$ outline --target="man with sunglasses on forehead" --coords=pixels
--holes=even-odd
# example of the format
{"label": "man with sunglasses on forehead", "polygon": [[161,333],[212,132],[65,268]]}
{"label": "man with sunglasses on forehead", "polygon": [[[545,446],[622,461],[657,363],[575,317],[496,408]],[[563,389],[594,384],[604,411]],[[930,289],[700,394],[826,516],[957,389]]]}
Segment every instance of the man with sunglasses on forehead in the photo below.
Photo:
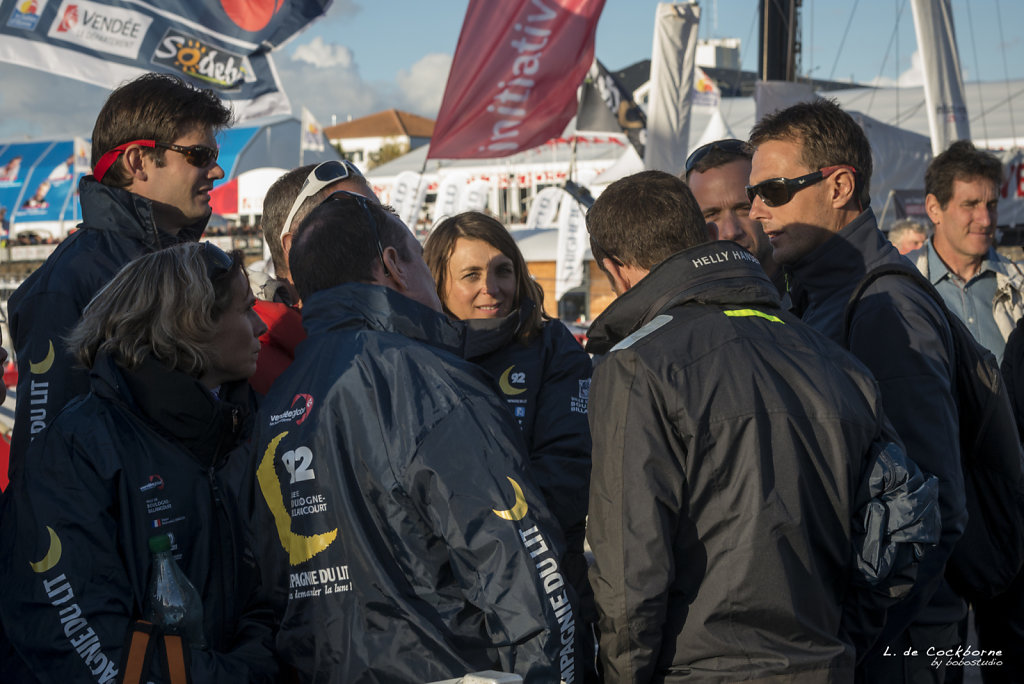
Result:
{"label": "man with sunglasses on forehead", "polygon": [[780,293],[785,291],[784,276],[773,258],[771,245],[760,224],[749,217],[750,205],[745,189],[750,173],[752,153],[745,142],[737,139],[723,139],[701,146],[687,158],[682,176],[700,206],[713,238],[733,241],[755,256]]}
{"label": "man with sunglasses on forehead", "polygon": [[31,439],[49,423],[69,399],[89,390],[87,371],[74,366],[63,341],[92,297],[129,261],[167,246],[200,239],[211,213],[210,196],[214,181],[225,176],[217,161],[216,134],[231,123],[231,112],[211,90],[194,88],[175,76],[150,73],[114,89],[103,106],[92,131],[92,175],[84,177],[79,185],[83,222],[9,299],[12,338],[18,361],[18,402],[12,443],[10,474],[13,481]]}
{"label": "man with sunglasses on forehead", "polygon": [[883,264],[909,264],[879,230],[868,200],[872,167],[871,148],[862,128],[832,100],[798,104],[766,116],[754,126],[749,141],[754,150],[748,191],[751,218],[760,221],[771,242],[775,260],[787,271],[794,314],[829,338],[846,346],[871,370],[880,387],[885,412],[904,443],[909,457],[927,474],[938,477],[942,532],[939,544],[923,557],[912,594],[888,611],[885,629],[872,650],[862,656],[859,674],[864,682],[943,682],[945,664],[934,667],[926,649],[954,648],[961,643],[956,624],[966,615],[966,606],[943,579],[944,566],[966,524],[964,484],[959,451],[958,413],[955,398],[951,332],[942,311],[924,290],[907,278],[880,278],[870,285],[854,311],[848,339],[844,339],[843,315],[851,294],[866,273]]}
{"label": "man with sunglasses on forehead", "polygon": [[530,474],[521,433],[485,371],[462,359],[465,327],[445,316],[419,242],[397,216],[359,194],[335,191],[297,227],[289,254],[292,277],[303,302],[302,318],[309,335],[263,401],[257,423],[259,464],[256,520],[265,585],[275,588],[281,628],[275,641],[281,658],[306,682],[433,682],[488,669],[519,673],[527,684],[581,681],[575,645],[577,617],[575,597],[560,566],[565,540]]}
{"label": "man with sunglasses on forehead", "polygon": [[379,200],[361,172],[352,162],[345,160],[332,160],[303,166],[287,172],[271,185],[264,199],[261,227],[271,258],[267,272],[250,271],[250,280],[258,300],[254,309],[268,328],[261,338],[262,345],[256,373],[250,379],[251,386],[261,395],[265,395],[273,382],[292,362],[296,346],[307,336],[301,321],[301,301],[292,281],[288,260],[295,229],[308,214],[331,193],[340,190],[353,192],[379,204]]}

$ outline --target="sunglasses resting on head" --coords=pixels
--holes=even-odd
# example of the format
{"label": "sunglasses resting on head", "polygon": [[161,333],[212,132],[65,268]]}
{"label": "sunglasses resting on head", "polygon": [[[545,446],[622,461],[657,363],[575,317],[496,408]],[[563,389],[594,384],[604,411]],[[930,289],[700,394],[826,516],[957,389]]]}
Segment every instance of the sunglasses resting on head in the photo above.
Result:
{"label": "sunglasses resting on head", "polygon": [[307,198],[314,196],[326,187],[350,178],[364,179],[363,175],[355,165],[347,160],[330,160],[319,164],[313,168],[305,180],[298,195],[294,201],[285,221],[281,233],[282,246],[284,237],[291,232],[291,225],[298,211]]}

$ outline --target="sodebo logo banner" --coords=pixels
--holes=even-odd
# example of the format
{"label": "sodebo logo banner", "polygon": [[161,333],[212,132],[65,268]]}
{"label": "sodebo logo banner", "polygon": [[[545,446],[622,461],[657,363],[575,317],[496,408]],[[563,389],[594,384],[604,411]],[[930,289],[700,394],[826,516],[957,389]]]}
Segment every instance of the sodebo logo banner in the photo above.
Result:
{"label": "sodebo logo banner", "polygon": [[152,21],[150,17],[138,12],[82,0],[64,0],[58,10],[57,15],[47,34],[49,38],[72,43],[92,50],[137,60],[143,40]]}
{"label": "sodebo logo banner", "polygon": [[218,48],[194,35],[172,28],[167,30],[152,57],[152,62],[178,71],[185,75],[203,81],[210,86],[222,90],[237,88],[243,83],[253,83],[256,79],[248,59],[245,55]]}

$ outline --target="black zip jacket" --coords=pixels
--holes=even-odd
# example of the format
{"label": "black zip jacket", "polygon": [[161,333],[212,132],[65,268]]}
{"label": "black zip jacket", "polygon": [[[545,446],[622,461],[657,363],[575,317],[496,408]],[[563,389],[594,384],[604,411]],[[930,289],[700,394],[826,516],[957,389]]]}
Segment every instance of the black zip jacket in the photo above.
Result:
{"label": "black zip jacket", "polygon": [[[523,345],[516,337],[520,327],[504,325],[496,330],[505,333],[491,336],[485,348],[475,343],[471,360],[483,367],[493,377],[524,435],[534,477],[567,538],[569,549],[583,553],[589,484],[591,440],[587,417],[587,405],[592,367],[591,358],[560,321],[548,319],[540,332]],[[474,334],[491,320],[467,320],[470,344],[482,337]],[[518,320],[526,316],[517,311],[510,314],[509,320]]]}
{"label": "black zip jacket", "polygon": [[178,242],[198,240],[205,228],[206,220],[184,229],[175,237],[158,231],[153,221],[151,201],[141,196],[97,182],[91,175],[81,178],[79,188],[84,221],[15,292],[9,299],[10,329],[18,366],[17,403],[10,455],[9,476],[13,482],[32,438],[44,428],[71,398],[89,391],[88,373],[75,366],[63,340],[80,318],[82,311],[96,293],[128,262],[140,256]]}
{"label": "black zip jacket", "polygon": [[[600,315],[589,331],[588,351],[605,355],[595,368],[589,415],[594,445],[588,538],[596,559],[590,575],[599,611],[600,657],[605,682],[718,682],[748,680],[783,682],[852,682],[856,645],[869,643],[880,629],[885,608],[913,581],[914,549],[896,544],[868,522],[871,509],[888,499],[881,489],[894,484],[910,506],[888,510],[891,530],[905,530],[906,539],[928,544],[938,538],[934,487],[899,451],[879,457],[875,451],[892,433],[881,412],[879,390],[867,370],[852,356],[780,308],[779,294],[754,258],[733,243],[722,240],[678,253],[660,264]],[[860,562],[887,545],[902,561],[873,573]]]}
{"label": "black zip jacket", "polygon": [[303,321],[309,337],[297,347],[295,362],[277,379],[261,405],[258,423],[258,501],[260,558],[280,593],[281,626],[277,649],[301,680],[344,684],[441,681],[488,668],[518,673],[530,684],[576,680],[576,601],[560,567],[565,542],[529,472],[523,438],[484,370],[458,357],[465,353],[464,326],[385,287],[351,283],[316,293],[303,303]]}
{"label": "black zip jacket", "polygon": [[[91,374],[92,392],[71,402],[33,444],[18,482],[13,483],[0,524],[0,570],[4,586],[0,611],[7,634],[29,669],[44,683],[113,682],[118,673],[124,643],[134,621],[144,617],[151,560],[147,539],[160,531],[170,535],[175,559],[203,598],[205,630],[210,650],[190,650],[191,682],[274,682],[277,670],[272,653],[273,616],[269,603],[261,602],[255,561],[231,493],[239,484],[230,479],[251,455],[248,383],[234,383],[236,402],[218,400],[194,378],[168,369],[151,357],[134,373],[118,367],[108,356],[100,355]],[[163,681],[155,671],[149,679]]]}
{"label": "black zip jacket", "polygon": [[[959,446],[958,420],[952,363],[952,338],[947,321],[931,297],[908,278],[879,278],[865,293],[856,308],[850,329],[849,350],[870,369],[880,386],[885,412],[906,448],[907,455],[927,474],[938,477],[942,528],[940,544],[923,559],[918,576],[919,585],[905,602],[889,611],[886,627],[878,642],[880,648],[900,634],[911,622],[935,625],[955,623],[966,615],[966,606],[943,579],[945,563],[966,525],[966,506]],[[804,322],[841,345],[843,318],[850,294],[868,271],[887,263],[911,265],[879,231],[873,212],[868,209],[790,270],[794,311]]]}

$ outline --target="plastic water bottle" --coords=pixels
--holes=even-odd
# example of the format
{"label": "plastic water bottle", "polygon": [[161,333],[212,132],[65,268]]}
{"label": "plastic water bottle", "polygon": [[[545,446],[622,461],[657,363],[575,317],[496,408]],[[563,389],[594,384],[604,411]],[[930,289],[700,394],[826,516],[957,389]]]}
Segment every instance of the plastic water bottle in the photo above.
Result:
{"label": "plastic water bottle", "polygon": [[206,648],[206,641],[203,629],[203,608],[201,598],[198,592],[176,563],[170,551],[171,546],[168,535],[162,534],[149,538],[149,546],[153,559],[148,595],[147,619],[155,625],[159,626],[170,632],[178,633],[194,648]]}

